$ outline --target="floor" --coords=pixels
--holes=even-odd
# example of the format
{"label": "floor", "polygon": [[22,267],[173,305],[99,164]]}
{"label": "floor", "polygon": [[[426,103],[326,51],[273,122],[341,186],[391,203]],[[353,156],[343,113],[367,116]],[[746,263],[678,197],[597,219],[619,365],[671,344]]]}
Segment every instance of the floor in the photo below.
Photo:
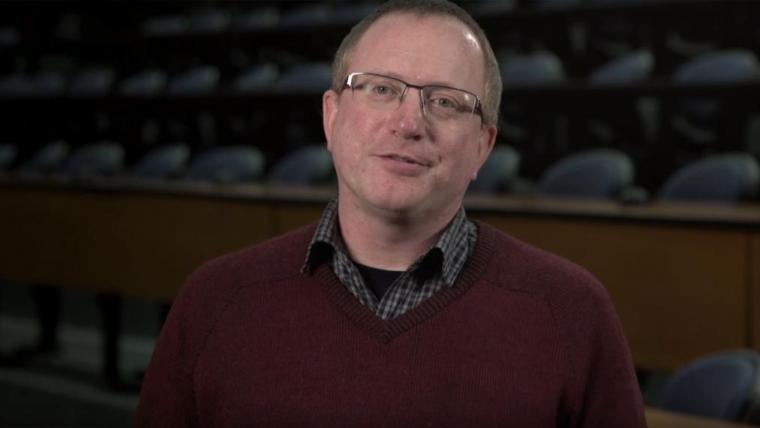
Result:
{"label": "floor", "polygon": [[93,293],[75,291],[64,293],[62,300],[62,321],[59,332],[59,350],[54,353],[38,355],[20,362],[12,357],[15,351],[34,344],[37,332],[33,305],[27,288],[21,285],[2,283],[0,287],[0,427],[131,427],[138,398],[139,380],[148,363],[159,328],[161,308],[155,303],[127,300],[124,304],[123,316],[125,333],[120,347],[121,375],[124,383],[118,391],[102,380],[101,371],[101,335],[98,330],[99,320]]}

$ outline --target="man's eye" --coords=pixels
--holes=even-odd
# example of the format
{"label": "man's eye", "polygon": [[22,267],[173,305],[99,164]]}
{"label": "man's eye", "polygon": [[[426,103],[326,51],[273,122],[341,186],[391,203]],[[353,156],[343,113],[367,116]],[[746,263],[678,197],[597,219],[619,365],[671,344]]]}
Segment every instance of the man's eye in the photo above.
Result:
{"label": "man's eye", "polygon": [[438,98],[433,98],[429,101],[431,105],[437,108],[442,108],[446,109],[459,110],[459,103],[452,99],[443,97],[436,97]]}
{"label": "man's eye", "polygon": [[376,95],[385,96],[389,96],[393,94],[394,92],[392,88],[388,86],[384,85],[376,85],[372,87],[372,92]]}

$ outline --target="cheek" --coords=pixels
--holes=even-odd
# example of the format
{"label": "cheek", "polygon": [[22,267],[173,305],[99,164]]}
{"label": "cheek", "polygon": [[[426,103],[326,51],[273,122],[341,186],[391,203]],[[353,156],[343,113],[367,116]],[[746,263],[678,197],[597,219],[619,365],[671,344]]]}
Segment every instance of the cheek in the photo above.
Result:
{"label": "cheek", "polygon": [[476,172],[479,166],[479,159],[477,143],[470,138],[464,137],[460,139],[454,140],[447,146],[451,148],[445,152],[442,156],[447,168],[450,172],[451,179],[459,179],[463,177],[469,180],[474,172]]}
{"label": "cheek", "polygon": [[337,125],[333,130],[331,151],[337,168],[343,170],[347,173],[355,172],[359,172],[362,168],[360,164],[364,152],[367,146],[366,139],[366,135],[361,128],[357,126],[358,122],[353,122],[345,120],[335,124]]}

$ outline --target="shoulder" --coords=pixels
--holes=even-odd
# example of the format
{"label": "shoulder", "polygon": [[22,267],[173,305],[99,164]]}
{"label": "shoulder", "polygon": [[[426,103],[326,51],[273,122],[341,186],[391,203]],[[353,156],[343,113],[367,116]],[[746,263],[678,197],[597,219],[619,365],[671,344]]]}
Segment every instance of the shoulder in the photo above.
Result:
{"label": "shoulder", "polygon": [[185,282],[180,293],[186,295],[194,295],[199,299],[213,298],[229,295],[241,287],[272,282],[298,275],[305,259],[309,243],[315,229],[315,225],[311,224],[268,240],[218,257],[204,263],[189,276]]}
{"label": "shoulder", "polygon": [[192,275],[198,275],[230,278],[239,277],[254,279],[258,282],[275,280],[298,273],[305,259],[310,240],[315,230],[315,224],[310,224],[287,233],[248,247],[220,256],[205,263]]}
{"label": "shoulder", "polygon": [[560,256],[522,241],[482,222],[477,222],[479,233],[479,243],[482,239],[483,244],[493,247],[493,255],[486,271],[487,278],[496,286],[516,291],[529,293],[546,298],[574,298],[595,294],[605,297],[606,291],[602,284],[586,269]]}

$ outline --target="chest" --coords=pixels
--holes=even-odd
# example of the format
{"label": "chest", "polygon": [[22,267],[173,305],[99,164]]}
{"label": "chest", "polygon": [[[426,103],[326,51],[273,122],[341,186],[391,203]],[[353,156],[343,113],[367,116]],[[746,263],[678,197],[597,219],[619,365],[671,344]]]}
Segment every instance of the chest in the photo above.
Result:
{"label": "chest", "polygon": [[207,423],[216,426],[258,425],[433,426],[553,426],[560,408],[565,376],[557,359],[558,351],[550,316],[542,306],[531,301],[512,302],[474,311],[456,304],[390,338],[380,339],[377,331],[369,331],[350,317],[312,299],[302,302],[297,299],[282,307],[252,310],[243,304],[230,308],[222,318],[209,339],[195,372],[196,398]]}

